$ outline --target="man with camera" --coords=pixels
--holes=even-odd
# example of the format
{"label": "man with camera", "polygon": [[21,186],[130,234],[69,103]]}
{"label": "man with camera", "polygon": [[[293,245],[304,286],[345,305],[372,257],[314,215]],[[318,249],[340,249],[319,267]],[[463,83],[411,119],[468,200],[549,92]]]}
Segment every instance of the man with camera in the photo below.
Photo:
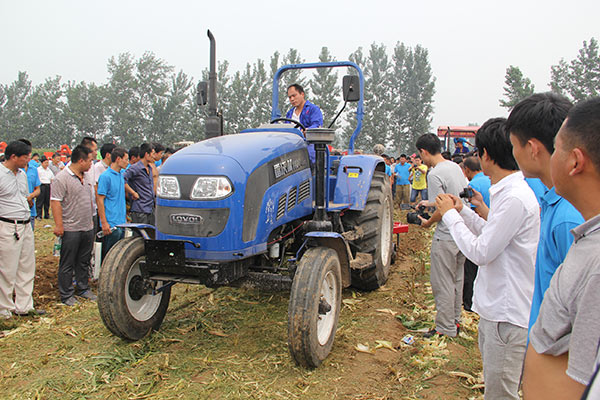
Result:
{"label": "man with camera", "polygon": [[539,207],[536,197],[525,181],[512,154],[512,148],[506,129],[506,118],[493,118],[484,123],[476,135],[476,145],[483,172],[491,179],[490,196],[491,207],[486,220],[464,205],[459,198],[446,194],[439,195],[436,199],[436,204],[444,222],[462,253],[480,267],[475,282],[473,301],[473,308],[480,316],[478,331],[480,352],[482,357],[486,399],[519,399],[518,389],[527,340],[527,329],[534,284],[534,266],[540,226]]}
{"label": "man with camera", "polygon": [[[418,214],[422,227],[429,228],[433,223],[438,222],[432,241],[431,252],[431,263],[430,280],[436,306],[435,327],[423,336],[430,337],[436,335],[445,335],[453,337],[457,336],[462,305],[463,271],[465,258],[453,240],[445,223],[441,221],[441,214],[437,211],[428,219]],[[418,138],[416,145],[421,157],[430,170],[427,176],[427,189],[431,199],[442,193],[450,193],[457,197],[467,183],[461,169],[457,164],[443,158],[441,154],[441,144],[439,138],[432,134],[425,134]],[[418,205],[420,212],[424,212],[423,207],[434,207],[436,203],[428,200],[422,200]]]}

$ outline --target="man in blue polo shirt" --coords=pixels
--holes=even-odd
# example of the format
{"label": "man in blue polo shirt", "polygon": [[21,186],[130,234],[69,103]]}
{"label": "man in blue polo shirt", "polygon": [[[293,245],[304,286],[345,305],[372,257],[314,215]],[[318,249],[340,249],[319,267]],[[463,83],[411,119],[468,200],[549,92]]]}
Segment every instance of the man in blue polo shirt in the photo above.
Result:
{"label": "man in blue polo shirt", "polygon": [[395,183],[396,187],[396,203],[400,205],[401,209],[407,209],[410,197],[410,183],[409,179],[410,173],[410,169],[411,165],[407,162],[407,158],[405,154],[401,154],[398,162],[395,167],[396,179]]}
{"label": "man in blue polo shirt", "polygon": [[111,165],[105,172],[101,174],[98,180],[97,201],[98,213],[101,224],[103,236],[102,253],[102,260],[114,244],[123,237],[123,230],[115,226],[126,223],[125,186],[125,182],[121,170],[126,168],[128,164],[128,154],[124,148],[116,147],[111,154]]}
{"label": "man in blue polo shirt", "polygon": [[529,331],[537,319],[544,295],[556,270],[563,261],[573,241],[571,230],[584,222],[583,217],[569,202],[557,194],[553,185],[550,170],[550,158],[554,150],[554,139],[572,106],[571,102],[563,96],[548,92],[535,94],[518,103],[512,110],[507,122],[507,127],[513,147],[513,153],[525,177],[530,178],[539,178],[548,189],[540,200],[541,212],[541,227],[535,267],[535,284],[529,323]]}
{"label": "man in blue polo shirt", "polygon": [[[31,213],[31,227],[34,231],[35,224],[35,220],[37,215],[36,206],[36,198],[40,195],[41,191],[40,189],[41,183],[38,172],[37,167],[33,166],[37,163],[33,160],[30,160],[28,164],[25,166],[24,170],[26,173],[28,183],[29,195],[28,201],[31,200],[33,205],[30,207]],[[31,142],[25,139],[20,139],[19,141],[23,142],[31,147]]]}

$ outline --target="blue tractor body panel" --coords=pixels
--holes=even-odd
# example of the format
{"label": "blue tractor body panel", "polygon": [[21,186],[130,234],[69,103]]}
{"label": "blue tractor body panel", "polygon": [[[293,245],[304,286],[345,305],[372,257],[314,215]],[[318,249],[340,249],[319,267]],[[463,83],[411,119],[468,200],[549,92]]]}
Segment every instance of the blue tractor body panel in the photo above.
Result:
{"label": "blue tractor body panel", "polygon": [[348,155],[340,157],[339,162],[339,166],[334,186],[329,189],[334,191],[330,196],[333,204],[349,204],[343,208],[354,210],[361,210],[365,207],[373,175],[376,170],[385,170],[384,162],[381,157],[369,155]]}
{"label": "blue tractor body panel", "polygon": [[[247,133],[217,137],[203,141],[181,150],[167,160],[161,170],[160,175],[176,176],[180,184],[181,199],[158,198],[156,211],[157,231],[156,240],[186,240],[186,258],[207,261],[231,261],[249,257],[266,251],[268,235],[277,227],[312,214],[312,180],[306,143],[298,130],[285,128],[280,131],[266,130],[257,130]],[[200,176],[226,176],[231,183],[234,191],[227,197],[219,200],[191,200],[189,196],[194,182]],[[203,222],[200,227],[196,224],[180,224],[170,215],[192,215],[201,217]]]}

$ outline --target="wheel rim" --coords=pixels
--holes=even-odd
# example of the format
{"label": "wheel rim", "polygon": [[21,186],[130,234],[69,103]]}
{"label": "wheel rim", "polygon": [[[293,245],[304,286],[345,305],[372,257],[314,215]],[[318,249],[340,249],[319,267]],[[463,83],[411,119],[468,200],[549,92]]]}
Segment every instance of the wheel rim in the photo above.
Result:
{"label": "wheel rim", "polygon": [[331,307],[329,311],[324,314],[319,314],[317,322],[317,336],[320,345],[325,345],[329,340],[333,330],[337,313],[338,304],[337,299],[338,288],[337,281],[333,272],[332,271],[328,271],[323,279],[321,287],[320,300],[328,303]]}
{"label": "wheel rim", "polygon": [[390,256],[391,244],[392,236],[392,232],[389,228],[391,224],[390,205],[389,198],[385,198],[384,205],[382,220],[382,226],[383,230],[381,236],[381,255],[383,264],[387,264]]}
{"label": "wheel rim", "polygon": [[154,316],[160,305],[162,297],[162,292],[155,295],[145,294],[140,297],[136,295],[131,296],[130,289],[132,280],[137,280],[141,278],[141,272],[139,266],[140,259],[137,259],[130,269],[128,273],[125,285],[125,298],[127,307],[129,312],[134,319],[142,322],[148,320]]}

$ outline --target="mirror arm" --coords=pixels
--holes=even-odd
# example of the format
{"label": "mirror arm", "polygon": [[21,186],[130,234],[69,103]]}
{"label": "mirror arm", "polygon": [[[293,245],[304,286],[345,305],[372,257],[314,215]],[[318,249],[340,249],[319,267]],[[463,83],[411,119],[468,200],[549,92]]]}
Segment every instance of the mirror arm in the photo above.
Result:
{"label": "mirror arm", "polygon": [[346,107],[347,101],[345,101],[343,106],[329,125],[328,128],[331,128],[337,119]]}

